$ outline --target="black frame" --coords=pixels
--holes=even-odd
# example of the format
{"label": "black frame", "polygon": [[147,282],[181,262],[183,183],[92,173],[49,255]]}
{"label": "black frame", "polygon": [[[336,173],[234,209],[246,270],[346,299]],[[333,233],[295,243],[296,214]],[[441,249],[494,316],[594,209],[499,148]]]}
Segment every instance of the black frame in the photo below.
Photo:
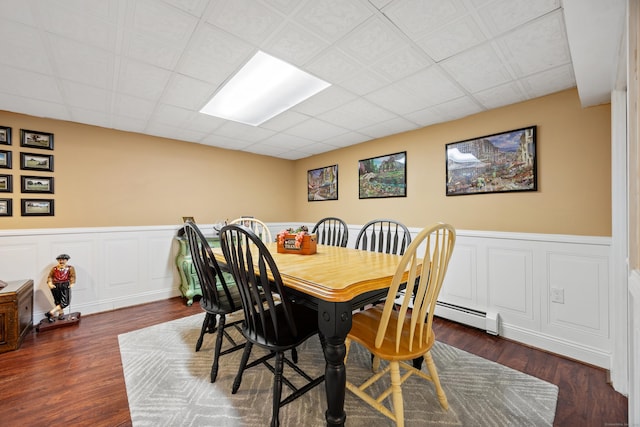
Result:
{"label": "black frame", "polygon": [[[407,153],[404,151],[395,153],[359,160],[359,183],[358,187],[359,191],[359,199],[400,197],[407,197]],[[385,182],[380,183],[374,182],[382,178]],[[392,162],[388,168],[388,162]],[[384,168],[380,171],[384,164]]]}
{"label": "black frame", "polygon": [[446,174],[446,196],[510,192],[537,191],[537,166],[536,125],[447,144],[445,146]]}
{"label": "black frame", "polygon": [[[20,162],[20,169],[25,170],[48,171],[53,172],[54,168],[53,167],[53,155],[49,155],[34,153],[20,152],[21,161]],[[45,158],[48,163],[48,167],[27,166],[27,157],[29,156],[34,157]]]}
{"label": "black frame", "polygon": [[[54,199],[21,199],[21,216],[54,216]],[[40,203],[48,205],[48,210],[43,212],[29,212],[29,203]]]}
{"label": "black frame", "polygon": [[[20,146],[32,148],[49,150],[53,150],[54,144],[54,135],[50,133],[21,129],[20,132]],[[36,141],[29,141],[30,137],[33,138],[42,138],[42,140]]]}
{"label": "black frame", "polygon": [[12,193],[13,191],[13,183],[12,179],[13,177],[12,175],[4,174],[0,174],[0,179],[4,178],[5,179],[7,184],[7,188],[5,189],[0,189],[0,192],[5,193]]}
{"label": "black frame", "polygon": [[338,164],[310,170],[307,173],[307,192],[309,202],[315,201],[338,200]]}
{"label": "black frame", "polygon": [[12,134],[12,128],[10,127],[0,126],[0,131],[1,131],[0,135],[5,135],[5,139],[0,139],[0,145],[12,145],[12,138],[11,140]]}
{"label": "black frame", "polygon": [[12,152],[7,150],[0,150],[0,155],[4,155],[5,156],[5,160],[4,164],[0,163],[0,168],[7,169],[11,169],[12,167]]}
{"label": "black frame", "polygon": [[[21,193],[39,193],[54,194],[54,177],[33,176],[29,176],[21,175]],[[48,189],[43,190],[35,189],[30,189],[29,186],[28,180],[48,181]]]}
{"label": "black frame", "polygon": [[11,216],[13,215],[12,208],[12,204],[13,200],[8,198],[0,198],[0,206],[5,206],[5,210],[4,211],[0,210],[0,216]]}

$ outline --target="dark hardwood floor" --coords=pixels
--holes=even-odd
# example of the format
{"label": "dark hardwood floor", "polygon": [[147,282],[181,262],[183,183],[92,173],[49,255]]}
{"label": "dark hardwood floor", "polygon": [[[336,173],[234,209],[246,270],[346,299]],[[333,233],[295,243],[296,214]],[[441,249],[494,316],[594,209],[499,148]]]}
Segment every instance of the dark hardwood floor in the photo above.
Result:
{"label": "dark hardwood floor", "polygon": [[[198,303],[188,308],[181,298],[173,299],[82,317],[78,325],[38,333],[34,331],[28,335],[19,350],[0,354],[0,425],[7,427],[20,426],[103,426],[110,427],[131,425],[117,337],[120,334],[200,312]],[[606,371],[540,351],[459,324],[436,318],[434,329],[438,340],[558,385],[559,397],[554,426],[602,427],[627,425],[627,398],[614,391],[606,381]]]}

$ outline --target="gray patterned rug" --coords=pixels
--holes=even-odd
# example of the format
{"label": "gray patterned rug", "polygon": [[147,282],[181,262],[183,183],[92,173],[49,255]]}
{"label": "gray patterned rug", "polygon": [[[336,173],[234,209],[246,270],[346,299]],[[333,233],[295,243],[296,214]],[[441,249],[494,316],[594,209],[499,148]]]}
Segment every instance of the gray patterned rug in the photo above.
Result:
{"label": "gray patterned rug", "polygon": [[[240,390],[236,395],[231,395],[231,387],[240,359],[241,351],[222,357],[216,383],[210,384],[209,379],[215,335],[207,335],[200,351],[196,353],[194,347],[205,314],[200,314],[119,335],[119,343],[133,427],[152,426],[267,426],[271,416],[271,391],[273,376],[264,366],[257,366],[245,372]],[[441,343],[436,342],[432,353],[450,405],[449,412],[440,407],[431,384],[413,375],[403,386],[406,426],[552,426],[554,418],[558,392],[557,386]],[[323,426],[326,403],[323,383],[305,395],[280,410],[282,426]],[[345,402],[348,426],[381,426],[394,425],[391,421],[347,392]],[[324,361],[317,337],[312,337],[299,351],[299,365],[313,376],[324,370]],[[348,361],[348,377],[353,380],[369,373],[370,357],[361,347],[353,344]],[[260,353],[254,346],[254,356]],[[283,395],[289,391],[284,386]]]}

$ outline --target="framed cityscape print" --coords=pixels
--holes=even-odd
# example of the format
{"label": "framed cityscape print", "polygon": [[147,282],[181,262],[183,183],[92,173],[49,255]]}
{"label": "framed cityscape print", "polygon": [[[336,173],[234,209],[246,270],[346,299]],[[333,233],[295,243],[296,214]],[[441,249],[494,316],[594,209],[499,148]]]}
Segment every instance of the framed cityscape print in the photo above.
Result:
{"label": "framed cityscape print", "polygon": [[0,126],[0,145],[11,145],[11,127]]}
{"label": "framed cityscape print", "polygon": [[338,165],[333,165],[312,170],[308,170],[307,177],[307,183],[308,201],[338,200]]}
{"label": "framed cityscape print", "polygon": [[12,216],[12,199],[4,198],[0,198],[0,216]]}
{"label": "framed cityscape print", "polygon": [[54,199],[21,199],[21,212],[22,216],[54,216]]}
{"label": "framed cityscape print", "polygon": [[392,154],[370,158],[359,161],[359,199],[395,197],[406,197],[407,193],[406,176],[406,152],[400,152]]}
{"label": "framed cityscape print", "polygon": [[457,142],[446,144],[446,196],[522,191],[537,191],[536,154],[536,126],[528,127]]}
{"label": "framed cityscape print", "polygon": [[21,129],[20,132],[21,136],[20,141],[20,145],[23,147],[35,148],[42,149],[53,150],[53,146],[54,136],[52,133],[47,133]]}
{"label": "framed cityscape print", "polygon": [[21,152],[20,154],[21,158],[20,167],[23,170],[53,171],[53,155],[44,155],[33,153],[29,153]]}

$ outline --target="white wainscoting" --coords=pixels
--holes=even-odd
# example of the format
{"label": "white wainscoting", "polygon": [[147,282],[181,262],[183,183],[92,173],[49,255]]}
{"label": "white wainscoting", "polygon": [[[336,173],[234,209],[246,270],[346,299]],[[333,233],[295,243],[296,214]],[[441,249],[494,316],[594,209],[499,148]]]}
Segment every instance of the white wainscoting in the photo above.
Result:
{"label": "white wainscoting", "polygon": [[[612,344],[609,329],[609,306],[608,301],[611,265],[611,238],[458,230],[456,244],[440,300],[447,303],[498,316],[498,334],[504,337],[605,368],[610,369]],[[52,298],[45,282],[47,274],[59,253],[69,253],[77,274],[77,283],[72,292],[71,309],[87,314],[178,296],[179,277],[175,265],[178,244],[173,240],[179,226],[170,226],[19,230],[0,230],[0,279],[7,280],[32,278],[35,284],[34,323],[40,322],[45,311],[51,308]],[[274,236],[283,229],[300,223],[270,223],[269,228]],[[361,225],[349,225],[349,247],[353,247]],[[552,302],[552,289],[562,291],[564,303]],[[213,224],[200,224],[208,236],[213,232]],[[410,229],[414,235],[421,230]],[[445,310],[437,315],[447,316]]]}
{"label": "white wainscoting", "polygon": [[155,227],[119,227],[97,228],[17,230],[0,230],[0,278],[4,281],[30,278],[34,280],[34,325],[39,322],[53,305],[53,298],[46,284],[46,279],[50,268],[56,265],[56,255],[67,252],[71,257],[69,264],[75,266],[77,279],[72,291],[70,309],[86,315],[168,298],[180,295],[178,288],[179,279],[175,263],[178,243],[173,241],[179,226],[159,226]]}

